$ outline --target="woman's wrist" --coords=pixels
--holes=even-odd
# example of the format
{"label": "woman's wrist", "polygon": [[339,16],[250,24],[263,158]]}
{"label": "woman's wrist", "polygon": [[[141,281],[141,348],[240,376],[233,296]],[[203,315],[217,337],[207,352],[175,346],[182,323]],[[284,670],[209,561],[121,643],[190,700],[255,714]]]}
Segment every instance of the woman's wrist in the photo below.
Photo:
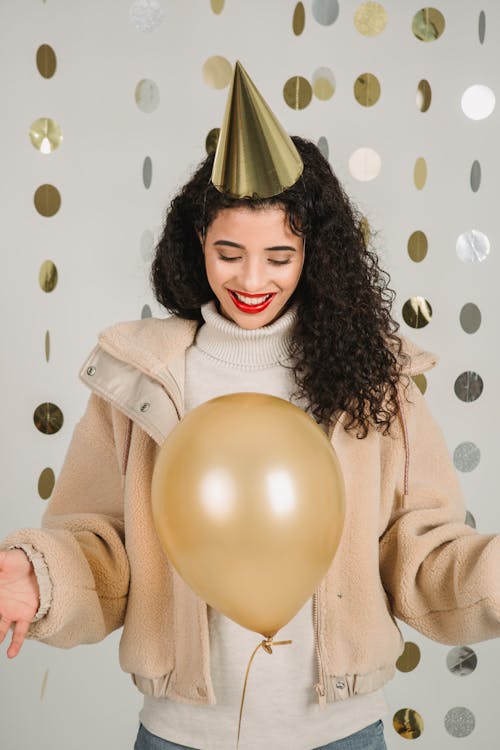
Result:
{"label": "woman's wrist", "polygon": [[32,624],[43,618],[47,613],[52,602],[52,584],[46,562],[42,553],[34,548],[31,544],[18,544],[10,547],[9,550],[20,550],[26,555],[31,565],[30,575],[38,597],[38,608],[33,618]]}

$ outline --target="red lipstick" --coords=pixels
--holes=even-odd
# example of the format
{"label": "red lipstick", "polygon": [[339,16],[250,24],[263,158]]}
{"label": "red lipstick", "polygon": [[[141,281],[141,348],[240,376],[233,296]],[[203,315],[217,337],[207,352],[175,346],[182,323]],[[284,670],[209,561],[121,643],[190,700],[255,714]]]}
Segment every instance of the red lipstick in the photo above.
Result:
{"label": "red lipstick", "polygon": [[[267,308],[277,293],[259,294],[251,294],[233,290],[228,290],[230,296],[235,306],[241,311],[250,314],[260,313]],[[248,299],[259,298],[264,298],[262,302],[254,304],[245,302],[240,298],[243,297]]]}

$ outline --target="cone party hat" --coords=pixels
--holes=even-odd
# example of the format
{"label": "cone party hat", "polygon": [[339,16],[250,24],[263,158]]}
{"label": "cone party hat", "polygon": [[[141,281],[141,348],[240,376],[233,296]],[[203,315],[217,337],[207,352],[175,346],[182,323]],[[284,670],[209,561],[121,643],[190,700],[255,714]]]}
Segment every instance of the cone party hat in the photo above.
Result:
{"label": "cone party hat", "polygon": [[297,149],[272,112],[239,61],[236,61],[232,84],[220,133],[212,173],[212,183],[220,191],[237,198],[251,197],[266,198],[280,194],[297,182],[303,170],[303,164]]}

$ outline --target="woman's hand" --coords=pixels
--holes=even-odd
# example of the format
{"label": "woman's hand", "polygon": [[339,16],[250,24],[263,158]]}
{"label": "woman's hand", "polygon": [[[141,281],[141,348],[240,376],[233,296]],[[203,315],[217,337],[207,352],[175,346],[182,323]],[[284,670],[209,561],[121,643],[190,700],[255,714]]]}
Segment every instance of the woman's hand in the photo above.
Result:
{"label": "woman's hand", "polygon": [[2,643],[10,627],[13,626],[13,636],[7,651],[7,657],[13,658],[18,654],[23,643],[30,624],[39,606],[39,589],[33,567],[26,554],[21,550],[11,550],[7,551],[0,551],[0,643]]}

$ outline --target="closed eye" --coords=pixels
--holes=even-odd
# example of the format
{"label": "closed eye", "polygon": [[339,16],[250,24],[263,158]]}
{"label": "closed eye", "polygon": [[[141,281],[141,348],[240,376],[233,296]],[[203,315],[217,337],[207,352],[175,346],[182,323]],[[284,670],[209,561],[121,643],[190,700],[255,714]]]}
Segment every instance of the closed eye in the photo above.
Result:
{"label": "closed eye", "polygon": [[[223,255],[219,253],[218,256],[219,259],[225,262],[229,262],[229,263],[241,260],[241,256],[236,256],[232,257]],[[290,259],[282,260],[278,260],[269,258],[268,261],[271,265],[278,266],[283,266],[288,264],[291,262]]]}

